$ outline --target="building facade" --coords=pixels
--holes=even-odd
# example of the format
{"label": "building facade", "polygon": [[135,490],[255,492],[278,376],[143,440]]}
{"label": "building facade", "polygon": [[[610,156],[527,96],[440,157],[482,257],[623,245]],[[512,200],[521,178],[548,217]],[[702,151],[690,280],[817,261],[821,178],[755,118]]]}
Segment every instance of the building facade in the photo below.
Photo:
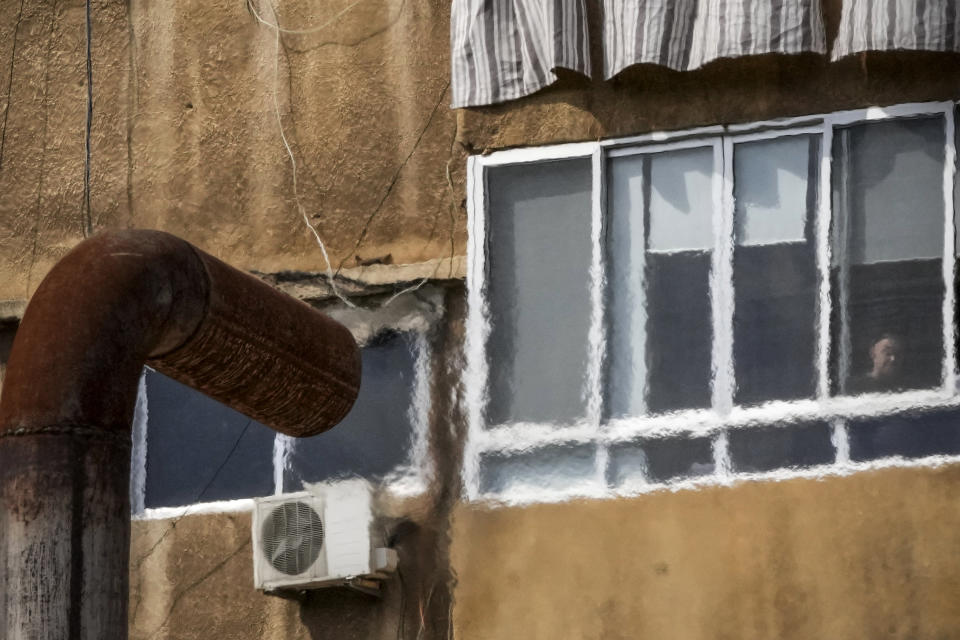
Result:
{"label": "building facade", "polygon": [[[343,425],[311,440],[290,441],[150,370],[144,372],[133,433],[130,626],[131,638],[810,638],[951,638],[960,632],[954,600],[960,586],[960,434],[956,331],[957,104],[960,99],[960,9],[947,0],[903,6],[864,0],[785,2],[453,2],[225,2],[155,5],[102,2],[10,3],[0,8],[0,60],[8,60],[0,157],[0,359],[4,361],[27,299],[56,260],[87,235],[108,228],[144,227],[168,230],[343,321],[361,344],[365,372],[359,401]],[[377,527],[400,555],[400,568],[376,598],[343,588],[264,594],[253,586],[252,499],[358,476],[372,483]]]}

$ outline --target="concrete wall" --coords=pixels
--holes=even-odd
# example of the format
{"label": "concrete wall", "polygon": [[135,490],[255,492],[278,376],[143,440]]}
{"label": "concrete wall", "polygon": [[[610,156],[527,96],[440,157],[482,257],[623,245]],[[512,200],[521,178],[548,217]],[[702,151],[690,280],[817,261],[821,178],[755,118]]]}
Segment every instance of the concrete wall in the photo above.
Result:
{"label": "concrete wall", "polygon": [[[234,265],[263,272],[325,270],[323,257],[296,204],[291,163],[279,133],[274,100],[275,91],[287,138],[298,165],[298,194],[305,214],[328,245],[334,269],[377,259],[394,263],[418,263],[463,254],[465,228],[450,185],[463,181],[463,153],[454,145],[455,115],[448,107],[448,3],[441,0],[361,2],[325,28],[306,35],[284,35],[277,60],[275,31],[259,24],[242,0],[178,3],[92,0],[92,116],[89,215],[84,204],[86,91],[84,2],[26,0],[0,4],[0,101],[3,143],[0,159],[0,299],[26,299],[58,257],[90,232],[105,228],[146,227],[173,231]],[[325,24],[351,5],[346,0],[277,2],[281,24],[295,30]],[[271,22],[270,2],[259,0],[254,6]]]}
{"label": "concrete wall", "polygon": [[960,612],[955,605],[960,588],[960,511],[957,507],[960,467],[917,470],[893,469],[841,478],[746,484],[674,493],[664,492],[626,500],[494,509],[461,506],[454,516],[452,561],[457,581],[455,617],[456,638],[603,639],[673,638],[686,640],[850,638],[947,639],[960,634]]}

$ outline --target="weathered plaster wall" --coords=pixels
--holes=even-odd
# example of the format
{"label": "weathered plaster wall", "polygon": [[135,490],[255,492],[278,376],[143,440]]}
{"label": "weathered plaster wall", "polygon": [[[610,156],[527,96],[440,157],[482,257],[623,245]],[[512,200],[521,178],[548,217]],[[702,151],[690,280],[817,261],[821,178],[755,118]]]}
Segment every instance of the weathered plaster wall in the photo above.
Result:
{"label": "weathered plaster wall", "polygon": [[[284,34],[277,64],[275,31],[258,23],[243,0],[178,3],[92,1],[93,120],[91,134],[90,215],[84,209],[84,151],[86,106],[84,2],[24,0],[0,4],[0,119],[3,143],[0,158],[0,299],[26,299],[56,259],[93,229],[136,226],[169,230],[237,266],[263,272],[324,270],[323,256],[295,204],[291,163],[279,135],[274,100],[275,87],[286,135],[298,163],[298,192],[306,214],[327,244],[335,267],[356,268],[358,259],[416,263],[463,254],[465,230],[453,191],[462,180],[464,157],[454,142],[456,121],[448,106],[448,3],[439,0],[367,2],[292,0],[276,3],[281,24],[294,30],[331,24],[311,34]],[[265,20],[274,21],[269,1],[253,3]]]}
{"label": "weathered plaster wall", "polygon": [[266,595],[254,589],[249,513],[189,515],[181,519],[138,521],[133,522],[130,582],[130,640],[165,638],[181,640],[220,638],[271,640],[393,640],[399,635],[441,637],[435,626],[446,628],[449,605],[446,573],[424,570],[432,567],[435,531],[412,523],[391,527],[402,562],[402,580],[395,578],[385,584],[381,599],[339,587],[293,594],[289,597]]}
{"label": "weathered plaster wall", "polygon": [[454,616],[457,640],[497,638],[576,639],[790,640],[810,638],[944,640],[960,634],[960,612],[955,603],[960,590],[960,510],[957,499],[960,467],[920,470],[893,469],[841,478],[746,484],[736,487],[652,494],[628,500],[492,509],[461,505],[454,516],[452,560],[457,582]]}

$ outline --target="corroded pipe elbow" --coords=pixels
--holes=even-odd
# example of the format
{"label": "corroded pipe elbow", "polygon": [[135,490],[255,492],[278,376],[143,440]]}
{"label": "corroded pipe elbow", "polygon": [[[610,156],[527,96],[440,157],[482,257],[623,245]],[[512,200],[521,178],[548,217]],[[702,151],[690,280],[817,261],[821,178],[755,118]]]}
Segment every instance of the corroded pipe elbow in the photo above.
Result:
{"label": "corroded pipe elbow", "polygon": [[165,232],[135,230],[102,233],[78,245],[53,268],[30,301],[12,347],[0,408],[0,432],[79,427],[129,433],[140,370],[145,363],[283,433],[296,436],[314,435],[333,426],[347,414],[358,392],[361,360],[352,336],[343,326],[305,305]]}
{"label": "corroded pipe elbow", "polygon": [[306,437],[330,428],[348,413],[357,394],[360,380],[360,355],[351,334],[338,323],[171,235],[154,231],[122,231],[99,234],[77,246],[54,267],[31,299],[13,343],[0,402],[0,638],[27,640],[86,640],[127,638],[130,436],[138,379],[145,363],[286,434]]}

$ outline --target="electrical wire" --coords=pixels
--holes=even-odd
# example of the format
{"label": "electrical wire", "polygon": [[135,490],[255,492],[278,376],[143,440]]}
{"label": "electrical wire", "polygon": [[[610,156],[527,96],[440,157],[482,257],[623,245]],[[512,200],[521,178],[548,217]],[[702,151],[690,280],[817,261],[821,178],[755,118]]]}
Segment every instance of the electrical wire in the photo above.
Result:
{"label": "electrical wire", "polygon": [[247,432],[253,423],[253,419],[248,419],[246,424],[239,434],[228,452],[207,482],[193,501],[194,504],[187,506],[181,514],[175,518],[173,522],[165,529],[163,533],[151,547],[138,561],[138,566],[152,553],[154,549],[160,545],[167,536],[185,516],[190,515],[190,509],[202,500],[202,499],[213,484],[237,449],[244,436]]}
{"label": "electrical wire", "polygon": [[271,7],[276,23],[271,23],[262,18],[256,9],[253,0],[247,0],[247,5],[254,16],[259,22],[281,33],[296,35],[312,34],[321,31],[351,10],[363,0],[356,0],[327,21],[317,26],[304,29],[290,29],[281,27],[275,9],[271,3]]}
{"label": "electrical wire", "polygon": [[[270,23],[262,19],[253,6],[252,2],[247,2],[258,21],[274,29],[275,35],[275,55],[273,97],[276,118],[282,142],[289,158],[292,170],[293,195],[296,206],[305,224],[312,233],[321,251],[325,264],[325,270],[333,294],[351,309],[357,306],[342,294],[337,287],[330,260],[325,245],[316,228],[310,221],[299,195],[296,159],[287,139],[282,121],[279,104],[279,88],[280,38],[282,28],[275,24]],[[362,0],[357,0],[337,15],[314,29],[319,30],[327,26],[339,17],[358,4]],[[274,19],[278,21],[277,13],[272,1],[268,0]]]}
{"label": "electrical wire", "polygon": [[[325,266],[325,272],[333,294],[348,307],[356,308],[356,304],[343,295],[335,283],[340,268],[335,275],[325,244],[315,226],[310,220],[300,198],[298,186],[298,168],[295,156],[290,145],[283,125],[279,102],[280,48],[280,34],[309,34],[318,32],[328,27],[363,1],[356,0],[329,19],[316,26],[304,29],[292,29],[281,26],[275,5],[271,0],[267,0],[274,22],[265,19],[258,11],[253,0],[247,0],[247,5],[254,18],[261,24],[273,30],[275,34],[275,54],[273,96],[274,110],[281,139],[291,165],[292,173],[293,199],[304,223],[312,234],[321,251]],[[385,307],[404,294],[418,290],[436,276],[440,266],[439,261],[432,275],[424,277],[413,284],[394,293],[378,307]],[[435,107],[431,120],[436,111]]]}

